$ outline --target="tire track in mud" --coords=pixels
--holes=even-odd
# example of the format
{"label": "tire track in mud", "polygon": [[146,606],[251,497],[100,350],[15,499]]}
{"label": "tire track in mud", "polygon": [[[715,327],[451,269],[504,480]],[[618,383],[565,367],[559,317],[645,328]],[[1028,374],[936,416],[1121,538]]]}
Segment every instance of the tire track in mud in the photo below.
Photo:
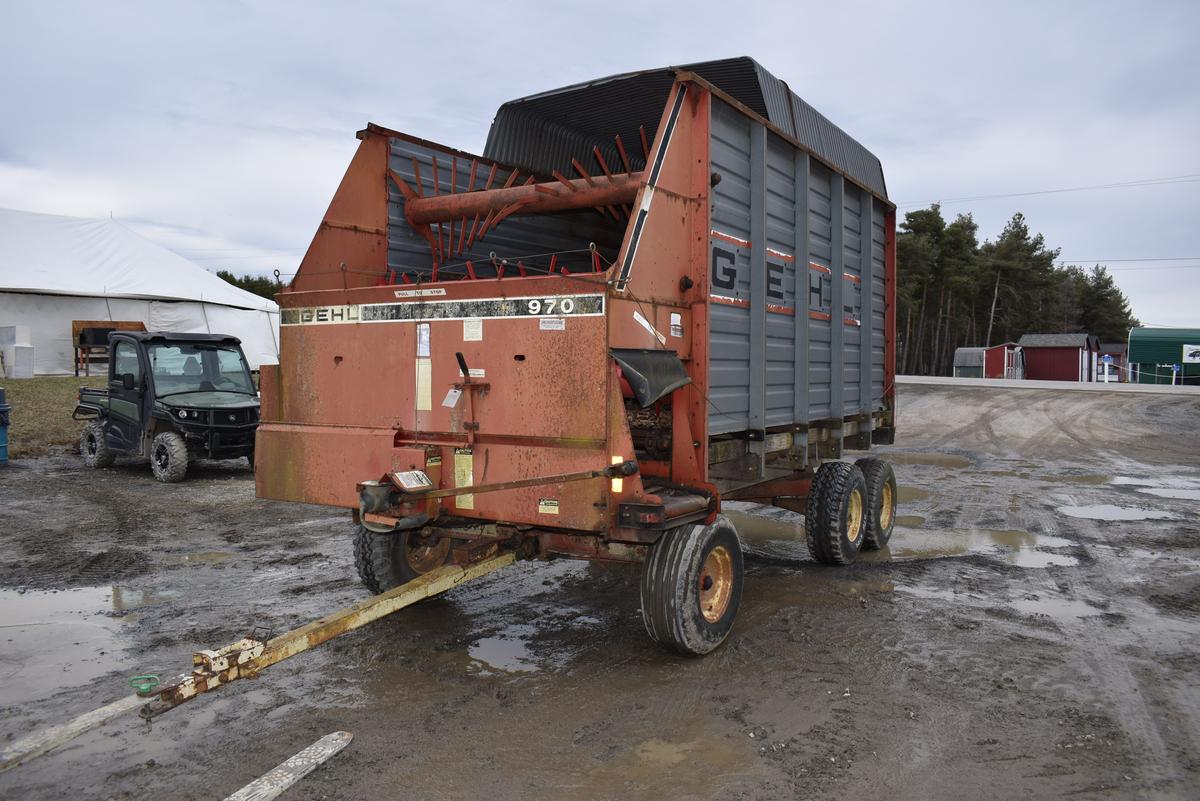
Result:
{"label": "tire track in mud", "polygon": [[[1096,680],[1095,691],[1103,697],[1103,709],[1118,723],[1130,749],[1138,756],[1130,770],[1136,772],[1139,785],[1169,792],[1172,782],[1163,776],[1182,776],[1196,767],[1190,757],[1200,746],[1200,733],[1195,715],[1183,717],[1183,727],[1189,741],[1185,747],[1172,742],[1177,738],[1150,704],[1163,702],[1158,696],[1165,688],[1158,680],[1149,683],[1138,675],[1138,669],[1147,670],[1147,655],[1158,651],[1132,621],[1135,614],[1128,606],[1112,605],[1128,598],[1127,587],[1138,580],[1129,574],[1129,560],[1122,547],[1104,536],[1099,548],[1075,535],[1073,523],[1064,530],[1054,509],[1041,508],[1031,516],[1045,534],[1072,541],[1081,555],[1081,567],[1056,569],[1051,574],[1061,598],[1095,606],[1095,615],[1058,616],[1056,623],[1076,649],[1084,650],[1087,664]],[[1102,534],[1124,536],[1123,527],[1100,525],[1094,529]],[[1063,496],[1068,504],[1084,504],[1095,501],[1069,492]],[[1104,600],[1099,605],[1088,599],[1097,597]],[[1195,712],[1195,699],[1189,702]]]}

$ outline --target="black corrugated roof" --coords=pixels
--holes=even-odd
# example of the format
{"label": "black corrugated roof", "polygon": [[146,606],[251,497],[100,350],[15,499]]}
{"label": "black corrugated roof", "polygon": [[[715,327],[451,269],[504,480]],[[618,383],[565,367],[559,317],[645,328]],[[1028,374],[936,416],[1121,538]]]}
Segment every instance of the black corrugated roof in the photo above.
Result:
{"label": "black corrugated roof", "polygon": [[619,133],[635,170],[645,167],[638,128],[644,125],[648,139],[652,142],[669,91],[678,72],[693,72],[780,128],[819,157],[884,199],[888,198],[882,168],[877,157],[793,93],[788,86],[747,56],[622,74],[562,88],[510,101],[501,106],[493,121],[483,155],[545,176],[555,169],[567,171],[572,156],[593,167],[588,157],[593,146],[599,146],[612,170],[622,169],[613,138]]}

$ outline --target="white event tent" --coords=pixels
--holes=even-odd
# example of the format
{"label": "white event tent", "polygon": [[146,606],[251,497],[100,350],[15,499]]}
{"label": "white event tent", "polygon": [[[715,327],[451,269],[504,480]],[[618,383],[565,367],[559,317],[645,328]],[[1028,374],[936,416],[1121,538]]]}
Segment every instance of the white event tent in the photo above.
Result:
{"label": "white event tent", "polygon": [[0,209],[0,326],[28,326],[36,375],[73,373],[72,320],[141,321],[149,331],[229,334],[239,338],[252,369],[278,362],[279,308],[274,302],[234,286],[175,253],[145,239],[118,222],[107,219],[87,219]]}

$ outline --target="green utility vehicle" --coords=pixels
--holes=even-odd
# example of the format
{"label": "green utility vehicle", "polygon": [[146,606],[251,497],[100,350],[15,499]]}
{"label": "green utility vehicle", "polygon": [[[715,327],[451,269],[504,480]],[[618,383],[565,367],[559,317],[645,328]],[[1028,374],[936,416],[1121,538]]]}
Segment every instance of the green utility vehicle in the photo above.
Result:
{"label": "green utility vehicle", "polygon": [[178,482],[185,477],[190,459],[229,459],[246,457],[253,469],[255,434],[259,422],[260,400],[238,338],[223,335],[120,331],[109,333],[108,389],[81,387],[73,418],[88,421],[81,435],[80,448],[86,465],[97,468],[110,466],[118,454],[148,458],[155,477],[162,482]]}

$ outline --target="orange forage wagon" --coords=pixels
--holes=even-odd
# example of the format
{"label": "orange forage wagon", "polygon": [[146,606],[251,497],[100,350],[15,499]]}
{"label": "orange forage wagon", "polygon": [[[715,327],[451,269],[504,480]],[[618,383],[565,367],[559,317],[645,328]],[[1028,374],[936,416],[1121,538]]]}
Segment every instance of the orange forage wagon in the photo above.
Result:
{"label": "orange forage wagon", "polygon": [[613,76],[508,102],[499,109],[481,157],[370,124],[291,285],[281,295],[280,365],[262,367],[262,421],[257,434],[257,491],[261,497],[351,508],[355,562],[364,585],[379,593],[451,561],[469,565],[504,550],[525,558],[561,556],[642,562],[641,608],[653,639],[681,653],[706,654],[726,638],[739,606],[744,566],[737,533],[721,512],[721,500],[748,500],[802,511],[810,553],[821,563],[850,564],[860,549],[883,547],[895,521],[895,477],[882,459],[841,460],[843,449],[863,450],[894,438],[895,216],[878,159],[748,57]]}

